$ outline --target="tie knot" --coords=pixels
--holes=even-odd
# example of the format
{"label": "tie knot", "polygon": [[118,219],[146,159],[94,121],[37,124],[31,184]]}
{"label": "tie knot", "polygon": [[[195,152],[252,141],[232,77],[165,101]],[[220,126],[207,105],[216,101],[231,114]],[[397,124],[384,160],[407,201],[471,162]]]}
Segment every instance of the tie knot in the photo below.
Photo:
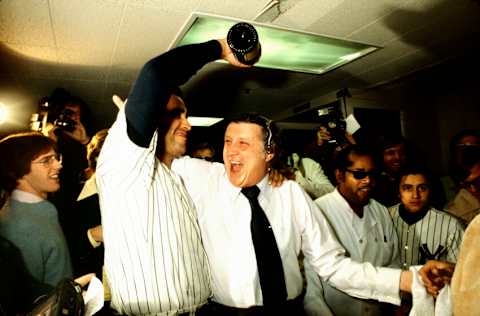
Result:
{"label": "tie knot", "polygon": [[256,201],[261,190],[256,186],[251,186],[253,187],[248,187],[242,188],[241,192],[250,200],[255,199]]}

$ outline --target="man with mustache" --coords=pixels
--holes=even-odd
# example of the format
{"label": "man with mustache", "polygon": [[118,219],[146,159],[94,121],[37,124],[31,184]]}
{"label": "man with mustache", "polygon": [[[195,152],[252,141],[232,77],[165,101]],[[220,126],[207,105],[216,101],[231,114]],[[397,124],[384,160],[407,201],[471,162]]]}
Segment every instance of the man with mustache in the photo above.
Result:
{"label": "man with mustache", "polygon": [[187,119],[187,109],[178,87],[183,84],[207,63],[222,58],[235,66],[244,66],[236,60],[225,39],[178,47],[152,59],[144,65],[130,93],[124,109],[120,110],[115,123],[110,129],[99,157],[96,172],[101,212],[105,253],[104,265],[112,296],[111,307],[121,314],[130,315],[179,315],[193,313],[203,305],[211,294],[208,262],[203,247],[197,220],[197,212],[191,199],[185,189],[182,179],[170,169],[173,159],[185,154],[187,138],[191,126]]}
{"label": "man with mustache", "polygon": [[[334,191],[316,200],[315,202],[333,229],[339,241],[343,245],[351,259],[360,262],[368,262],[377,267],[399,267],[399,260],[398,239],[392,221],[386,208],[375,200],[370,198],[374,186],[377,173],[375,167],[372,153],[366,148],[356,145],[351,145],[338,153],[335,163],[335,175],[338,186]],[[307,278],[307,292],[304,304],[308,315],[327,315],[331,312],[335,315],[386,315],[391,314],[393,305],[370,300],[358,299],[340,291],[318,277],[310,265],[306,261],[305,266]]]}

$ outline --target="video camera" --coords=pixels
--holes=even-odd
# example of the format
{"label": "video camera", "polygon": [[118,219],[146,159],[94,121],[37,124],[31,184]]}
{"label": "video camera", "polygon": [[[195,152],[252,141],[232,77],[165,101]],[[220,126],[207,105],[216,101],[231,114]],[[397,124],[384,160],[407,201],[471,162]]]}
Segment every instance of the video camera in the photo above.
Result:
{"label": "video camera", "polygon": [[52,123],[62,131],[72,132],[75,130],[76,122],[71,117],[75,114],[71,109],[65,108],[58,115],[58,105],[54,104],[50,105],[49,99],[50,98],[46,97],[40,100],[37,113],[32,113],[29,126],[31,130],[34,131],[43,132],[46,127],[48,123]]}
{"label": "video camera", "polygon": [[65,131],[69,132],[73,132],[75,129],[76,124],[75,120],[71,119],[74,114],[73,110],[68,109],[64,109],[59,115],[57,119],[54,121],[54,125]]}

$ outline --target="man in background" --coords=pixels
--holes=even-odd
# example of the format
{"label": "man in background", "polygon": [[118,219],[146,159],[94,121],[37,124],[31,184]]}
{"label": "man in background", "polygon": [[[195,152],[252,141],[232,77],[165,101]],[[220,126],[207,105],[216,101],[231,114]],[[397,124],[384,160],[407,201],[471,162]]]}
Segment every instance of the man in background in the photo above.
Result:
{"label": "man in background", "polygon": [[3,189],[9,196],[0,218],[0,234],[5,238],[11,241],[20,251],[30,274],[40,282],[55,286],[64,278],[73,276],[68,248],[59,222],[56,207],[47,200],[48,194],[60,190],[59,174],[62,167],[61,158],[56,151],[55,143],[50,139],[38,133],[24,133],[8,136],[0,141],[0,176]]}
{"label": "man in background", "polygon": [[[398,239],[387,209],[375,200],[370,198],[373,190],[378,173],[373,160],[373,153],[366,148],[358,145],[350,145],[339,152],[335,160],[335,175],[338,185],[334,191],[316,200],[316,204],[331,226],[335,235],[343,246],[351,259],[360,262],[368,263],[376,267],[399,267]],[[308,315],[384,315],[391,314],[394,309],[394,305],[366,299],[367,295],[363,296],[364,299],[353,297],[347,292],[342,292],[331,283],[319,278],[313,270],[310,264],[306,261],[305,265],[307,280],[307,291],[304,305]],[[400,303],[391,299],[390,303]]]}

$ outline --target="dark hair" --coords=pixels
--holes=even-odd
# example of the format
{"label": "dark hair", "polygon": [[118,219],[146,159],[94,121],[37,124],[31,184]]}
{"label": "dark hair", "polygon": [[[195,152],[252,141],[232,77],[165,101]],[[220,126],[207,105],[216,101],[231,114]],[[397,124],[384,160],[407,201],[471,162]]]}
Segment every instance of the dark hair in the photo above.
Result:
{"label": "dark hair", "polygon": [[472,136],[477,137],[480,141],[480,130],[468,129],[464,129],[454,135],[450,141],[449,146],[450,155],[449,160],[449,171],[450,175],[454,181],[457,185],[465,179],[470,173],[470,168],[476,163],[480,160],[479,155],[480,155],[479,151],[478,146],[466,146],[459,148],[458,146],[462,138],[468,136]]}
{"label": "dark hair", "polygon": [[171,94],[175,95],[181,98],[182,100],[184,97],[183,92],[178,86],[174,86],[176,87],[173,87]]}
{"label": "dark hair", "polygon": [[459,144],[460,140],[466,136],[472,136],[477,137],[480,141],[480,132],[479,130],[469,129],[464,129],[454,135],[450,141],[449,146],[450,151],[451,155],[455,151],[458,144]]}
{"label": "dark hair", "polygon": [[108,134],[108,129],[102,129],[95,134],[90,141],[87,146],[87,158],[89,167],[93,170],[95,170],[96,169],[97,159],[100,153],[102,147]]}
{"label": "dark hair", "polygon": [[31,162],[41,155],[52,149],[56,150],[56,143],[51,139],[37,132],[30,132],[26,133],[21,133],[10,135],[0,140],[0,152],[2,153],[0,156],[0,185],[5,194],[10,194],[17,185],[17,180],[30,172]]}
{"label": "dark hair", "polygon": [[388,134],[384,135],[381,135],[377,138],[375,146],[377,148],[383,152],[385,150],[394,146],[402,144],[406,145],[406,141],[404,137],[402,135],[398,134]]}
{"label": "dark hair", "polygon": [[233,119],[228,122],[227,126],[231,123],[250,123],[258,125],[262,128],[263,138],[265,151],[274,155],[272,159],[269,163],[270,167],[282,173],[285,177],[290,178],[294,175],[293,174],[286,164],[282,161],[284,161],[283,157],[284,153],[280,136],[279,131],[275,123],[271,120],[263,116],[256,113],[246,113],[240,115]]}
{"label": "dark hair", "polygon": [[215,154],[215,150],[213,146],[210,143],[206,142],[199,142],[201,143],[196,143],[191,146],[190,154],[196,151],[201,150],[207,149],[211,151],[213,154],[213,155]]}
{"label": "dark hair", "polygon": [[410,175],[420,175],[424,176],[427,182],[431,187],[432,183],[432,180],[433,176],[431,172],[425,165],[419,164],[407,164],[400,169],[399,174],[399,180],[400,182],[403,177]]}
{"label": "dark hair", "polygon": [[350,159],[350,155],[364,156],[368,156],[374,159],[374,155],[372,151],[369,147],[361,145],[353,144],[347,146],[337,153],[334,160],[334,169],[337,170],[344,171],[354,163]]}

